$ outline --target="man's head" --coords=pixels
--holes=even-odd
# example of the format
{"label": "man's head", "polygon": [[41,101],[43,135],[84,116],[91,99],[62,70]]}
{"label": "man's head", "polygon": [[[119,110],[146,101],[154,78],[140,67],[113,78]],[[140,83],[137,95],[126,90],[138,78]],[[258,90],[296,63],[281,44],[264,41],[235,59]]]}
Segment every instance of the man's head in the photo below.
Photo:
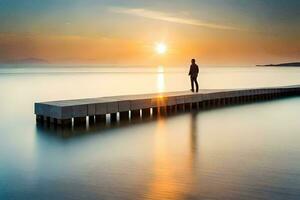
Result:
{"label": "man's head", "polygon": [[192,64],[195,64],[196,62],[195,58],[194,60],[193,58],[191,61]]}

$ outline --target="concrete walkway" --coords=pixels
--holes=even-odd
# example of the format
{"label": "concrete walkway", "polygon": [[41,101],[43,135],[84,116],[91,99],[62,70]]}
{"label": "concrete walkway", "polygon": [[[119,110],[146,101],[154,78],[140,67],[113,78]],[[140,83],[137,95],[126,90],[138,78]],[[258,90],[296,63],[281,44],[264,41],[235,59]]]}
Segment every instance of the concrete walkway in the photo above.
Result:
{"label": "concrete walkway", "polygon": [[169,112],[177,112],[177,110],[184,110],[197,109],[206,107],[219,106],[230,104],[242,103],[259,100],[266,100],[285,96],[298,95],[300,94],[300,86],[289,86],[285,87],[267,88],[243,89],[213,90],[202,90],[198,93],[193,93],[189,91],[173,92],[151,94],[131,95],[81,99],[56,101],[35,103],[35,113],[37,118],[37,122],[42,123],[53,123],[59,125],[67,125],[72,123],[72,119],[76,123],[84,123],[89,119],[90,123],[106,120],[106,115],[109,114],[111,121],[117,121],[117,113],[118,113],[120,120],[127,120],[131,118],[141,117],[148,117],[151,115],[166,114]]}

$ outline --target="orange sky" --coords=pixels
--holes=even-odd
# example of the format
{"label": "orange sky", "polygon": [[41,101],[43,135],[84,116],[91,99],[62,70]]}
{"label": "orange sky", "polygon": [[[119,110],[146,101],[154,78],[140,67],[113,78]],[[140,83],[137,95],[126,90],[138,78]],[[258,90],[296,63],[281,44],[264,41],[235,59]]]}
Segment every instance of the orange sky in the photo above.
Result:
{"label": "orange sky", "polygon": [[[213,2],[188,0],[192,4],[181,8],[180,4],[175,4],[165,9],[166,2],[152,6],[143,1],[129,1],[128,5],[122,5],[117,1],[113,4],[103,2],[96,6],[77,0],[72,4],[47,1],[39,4],[33,4],[13,6],[9,7],[9,1],[4,0],[0,21],[3,25],[0,29],[0,61],[27,58],[31,57],[45,59],[52,63],[91,63],[133,65],[143,65],[156,66],[160,64],[168,66],[180,66],[188,63],[191,58],[195,58],[205,64],[230,65],[288,62],[300,60],[300,43],[297,35],[300,31],[294,24],[300,21],[287,15],[291,20],[285,22],[280,18],[250,14],[241,10],[253,6],[257,9],[264,9],[253,5],[239,5],[233,0],[228,1],[229,5],[225,4],[220,5]],[[169,50],[163,55],[159,55],[153,50],[156,42],[165,42]],[[235,7],[231,8],[229,3],[234,3]],[[14,10],[19,14],[11,15]],[[290,0],[290,4],[296,2]],[[278,7],[274,7],[275,12]]]}
{"label": "orange sky", "polygon": [[281,62],[292,60],[297,60],[299,57],[297,46],[292,41],[288,43],[279,41],[271,38],[263,41],[256,41],[246,38],[219,38],[215,39],[206,37],[187,41],[183,38],[164,40],[168,47],[167,53],[163,55],[159,55],[154,51],[155,39],[150,40],[140,39],[136,40],[132,39],[93,37],[65,36],[32,36],[7,35],[0,36],[1,44],[6,49],[1,51],[2,58],[16,59],[30,57],[42,58],[54,62],[81,63],[128,64],[159,65],[157,64],[170,65],[180,65],[186,63],[190,58],[194,57],[206,64],[240,64],[262,63],[270,61]]}

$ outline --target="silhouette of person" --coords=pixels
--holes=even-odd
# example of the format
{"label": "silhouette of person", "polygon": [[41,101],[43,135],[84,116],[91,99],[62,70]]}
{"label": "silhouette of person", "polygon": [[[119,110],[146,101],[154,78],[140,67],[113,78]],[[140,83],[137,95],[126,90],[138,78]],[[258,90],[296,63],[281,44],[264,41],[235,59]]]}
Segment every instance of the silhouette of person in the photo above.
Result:
{"label": "silhouette of person", "polygon": [[198,77],[199,72],[199,68],[197,64],[196,65],[196,60],[194,59],[192,59],[191,62],[192,63],[190,67],[189,74],[191,82],[191,91],[193,92],[195,91],[194,88],[194,84],[196,85],[196,92],[200,91],[199,90],[199,87],[197,79]]}

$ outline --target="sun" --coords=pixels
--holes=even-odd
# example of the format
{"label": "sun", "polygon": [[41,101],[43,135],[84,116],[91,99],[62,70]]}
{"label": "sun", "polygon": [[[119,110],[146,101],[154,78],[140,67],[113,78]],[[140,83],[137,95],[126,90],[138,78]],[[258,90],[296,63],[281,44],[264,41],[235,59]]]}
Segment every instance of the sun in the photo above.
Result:
{"label": "sun", "polygon": [[156,43],[155,48],[155,50],[157,54],[161,54],[161,55],[166,53],[167,51],[167,45],[165,43],[161,42],[160,43]]}

